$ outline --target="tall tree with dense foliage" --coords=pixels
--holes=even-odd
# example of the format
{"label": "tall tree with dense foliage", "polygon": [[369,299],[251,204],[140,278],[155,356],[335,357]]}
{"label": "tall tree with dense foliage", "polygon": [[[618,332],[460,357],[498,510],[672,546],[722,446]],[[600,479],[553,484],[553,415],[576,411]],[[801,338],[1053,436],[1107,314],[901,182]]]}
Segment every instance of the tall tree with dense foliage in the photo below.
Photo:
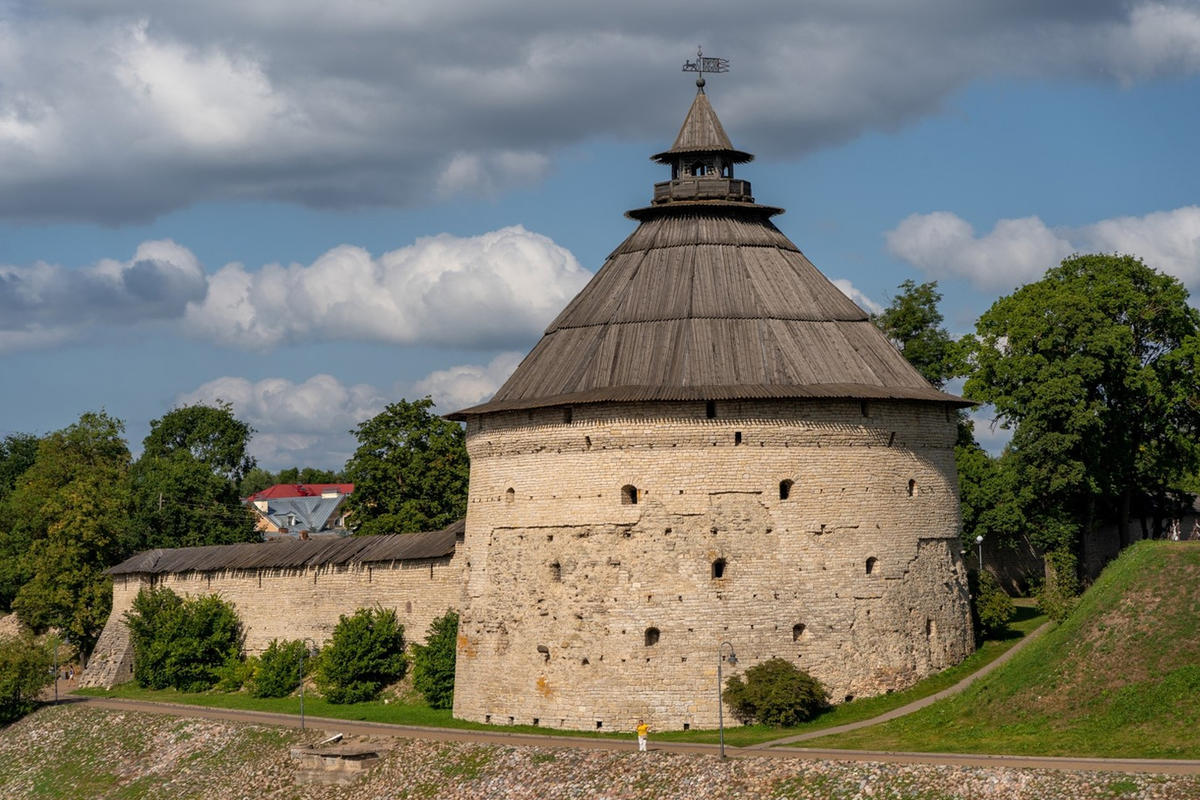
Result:
{"label": "tall tree with dense foliage", "polygon": [[36,459],[38,444],[37,437],[27,434],[13,433],[0,440],[0,610],[9,610],[15,594],[28,577],[23,560],[29,545],[27,537],[13,533],[10,515],[5,512],[5,500],[15,487],[20,477],[26,472]]}
{"label": "tall tree with dense foliage", "polygon": [[434,620],[429,627],[424,644],[413,644],[413,687],[421,692],[430,707],[438,709],[448,709],[452,707],[453,701],[459,615],[455,610],[448,610],[444,615]]}
{"label": "tall tree with dense foliage", "polygon": [[0,440],[0,503],[15,487],[18,479],[35,462],[39,439],[31,434],[11,433]]}
{"label": "tall tree with dense foliage", "polygon": [[962,366],[957,343],[943,325],[944,318],[938,307],[942,297],[935,282],[917,284],[909,278],[898,285],[901,293],[893,298],[889,306],[877,315],[873,315],[872,320],[913,366],[935,387],[942,388],[947,380],[961,374]]}
{"label": "tall tree with dense foliage", "polygon": [[253,429],[235,418],[228,404],[213,406],[185,406],[171,411],[151,423],[151,429],[143,444],[144,452],[130,471],[135,520],[125,550],[131,552],[147,549],[245,542],[258,539],[252,512],[239,501],[239,484],[255,462],[246,452]]}
{"label": "tall tree with dense foliage", "polygon": [[103,571],[118,559],[129,522],[129,452],[123,437],[124,424],[103,412],[83,414],[77,423],[40,439],[36,459],[20,478],[3,505],[12,550],[22,553],[18,567],[20,585],[10,603],[22,621],[36,631],[54,627],[67,631],[86,653],[104,625],[111,603],[111,583]]}
{"label": "tall tree with dense foliage", "polygon": [[968,398],[992,404],[1001,421],[1015,428],[1009,448],[1016,471],[1017,501],[1039,547],[1047,551],[1081,552],[1082,538],[1106,518],[1117,522],[1123,545],[1129,542],[1132,513],[1154,517],[1168,514],[1182,484],[1200,465],[1200,312],[1187,304],[1188,292],[1177,279],[1157,272],[1132,255],[1076,255],[1046,273],[1044,278],[996,301],[978,321],[975,335],[967,340],[974,368],[964,388]]}
{"label": "tall tree with dense foliage", "polygon": [[469,466],[463,428],[457,423],[441,418],[432,412],[433,401],[426,397],[414,402],[402,400],[389,405],[381,414],[360,424],[354,432],[360,444],[345,466],[346,479],[355,484],[355,490],[347,502],[352,522],[359,534],[384,534],[439,529],[465,516]]}

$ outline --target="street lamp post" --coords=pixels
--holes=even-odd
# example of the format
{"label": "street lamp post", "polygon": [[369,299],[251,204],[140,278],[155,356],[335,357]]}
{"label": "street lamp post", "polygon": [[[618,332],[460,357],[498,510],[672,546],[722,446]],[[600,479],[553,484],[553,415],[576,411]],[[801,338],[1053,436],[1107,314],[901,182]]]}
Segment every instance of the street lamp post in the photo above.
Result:
{"label": "street lamp post", "polygon": [[983,569],[982,548],[983,536],[979,534],[976,538],[976,543],[978,547],[978,568],[981,573]]}
{"label": "street lamp post", "polygon": [[56,635],[54,639],[54,654],[53,658],[54,662],[54,704],[59,705],[59,691],[58,684],[60,671],[59,660],[59,651],[61,644],[65,643],[69,644],[69,640],[65,635],[60,638]]}
{"label": "street lamp post", "polygon": [[718,685],[718,711],[720,746],[720,757],[723,761],[726,757],[725,752],[723,716],[723,694],[722,663],[725,658],[723,651],[725,647],[729,647],[728,662],[732,665],[736,665],[738,661],[732,644],[727,641],[722,641],[718,648],[718,667],[717,671]]}
{"label": "street lamp post", "polygon": [[299,664],[300,694],[300,726],[303,731],[305,727],[304,696],[305,687],[304,666],[305,661],[309,654],[310,645],[314,651],[316,648],[311,638],[306,637],[302,642],[302,647]]}

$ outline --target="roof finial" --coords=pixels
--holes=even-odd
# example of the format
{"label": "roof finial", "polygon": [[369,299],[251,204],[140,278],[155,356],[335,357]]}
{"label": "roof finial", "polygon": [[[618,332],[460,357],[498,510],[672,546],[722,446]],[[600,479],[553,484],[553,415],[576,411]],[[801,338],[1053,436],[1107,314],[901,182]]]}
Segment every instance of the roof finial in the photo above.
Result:
{"label": "roof finial", "polygon": [[728,59],[703,56],[702,47],[698,45],[696,61],[685,61],[681,71],[699,73],[696,83],[699,92],[703,93],[706,82],[703,76],[705,72],[710,73],[724,73],[729,71],[729,63]]}

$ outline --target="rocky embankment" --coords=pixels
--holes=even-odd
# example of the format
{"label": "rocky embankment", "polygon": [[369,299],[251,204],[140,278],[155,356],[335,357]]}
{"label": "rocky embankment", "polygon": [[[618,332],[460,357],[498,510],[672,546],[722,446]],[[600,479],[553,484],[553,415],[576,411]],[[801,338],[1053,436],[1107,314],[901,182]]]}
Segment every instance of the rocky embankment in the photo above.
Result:
{"label": "rocky embankment", "polygon": [[274,798],[294,800],[422,798],[587,798],[703,798],[709,800],[728,798],[886,798],[890,800],[1137,798],[1200,800],[1200,778],[956,767],[834,763],[763,757],[734,759],[723,763],[711,756],[545,747],[521,747],[384,739],[371,741],[385,754],[378,764],[350,786],[298,785],[291,748],[317,743],[327,733],[96,709],[66,705],[42,710],[0,732],[0,798],[115,798],[160,797],[230,800]]}

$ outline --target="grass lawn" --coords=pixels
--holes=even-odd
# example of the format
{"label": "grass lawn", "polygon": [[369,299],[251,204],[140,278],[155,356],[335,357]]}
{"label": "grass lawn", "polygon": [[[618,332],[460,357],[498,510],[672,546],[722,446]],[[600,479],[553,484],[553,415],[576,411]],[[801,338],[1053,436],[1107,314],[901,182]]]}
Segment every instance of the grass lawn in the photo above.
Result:
{"label": "grass lawn", "polygon": [[803,746],[885,750],[1200,759],[1200,543],[1143,542],[1129,549],[1107,569],[1084,596],[1073,615],[1002,667],[965,691],[914,714],[877,726],[806,742]]}
{"label": "grass lawn", "polygon": [[[1046,619],[1030,607],[1019,605],[1017,619],[1006,637],[986,642],[961,664],[925,679],[907,690],[839,705],[812,721],[792,728],[774,728],[763,726],[740,726],[734,720],[724,735],[729,746],[752,745],[799,733],[838,725],[872,717],[947,688],[998,657]],[[309,716],[361,721],[488,731],[629,739],[633,732],[566,731],[544,727],[487,725],[452,718],[449,710],[435,710],[424,705],[377,701],[347,705],[334,705],[313,694],[305,696],[305,714]],[[299,696],[261,700],[244,693],[205,692],[201,693],[143,689],[129,682],[110,690],[80,689],[75,694],[186,704],[217,708],[258,711],[299,715]],[[720,739],[716,730],[652,732],[652,738],[660,741],[714,743]]]}

